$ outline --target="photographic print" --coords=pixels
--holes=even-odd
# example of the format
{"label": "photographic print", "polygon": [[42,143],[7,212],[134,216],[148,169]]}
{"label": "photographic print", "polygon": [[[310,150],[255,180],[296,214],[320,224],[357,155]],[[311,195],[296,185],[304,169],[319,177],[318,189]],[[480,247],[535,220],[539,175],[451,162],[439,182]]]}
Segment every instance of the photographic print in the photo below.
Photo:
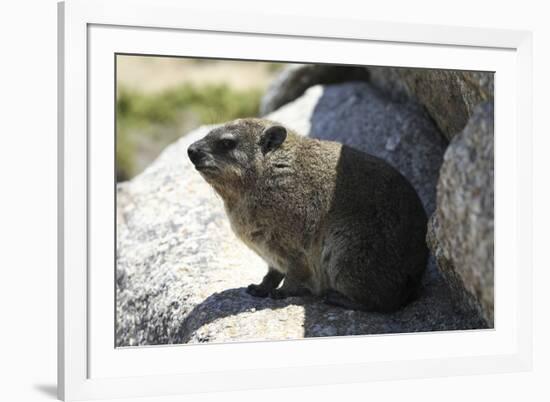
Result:
{"label": "photographic print", "polygon": [[494,112],[493,108],[494,78],[492,72],[208,59],[120,54],[116,56],[116,245],[115,292],[116,301],[115,346],[120,347],[154,345],[293,340],[306,338],[494,328]]}

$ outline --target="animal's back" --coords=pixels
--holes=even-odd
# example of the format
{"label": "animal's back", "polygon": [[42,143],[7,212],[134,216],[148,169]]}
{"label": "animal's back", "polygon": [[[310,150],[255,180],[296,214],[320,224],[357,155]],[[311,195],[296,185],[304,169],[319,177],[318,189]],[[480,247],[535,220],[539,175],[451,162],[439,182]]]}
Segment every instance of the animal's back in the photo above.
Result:
{"label": "animal's back", "polygon": [[396,170],[383,160],[343,145],[340,155],[332,203],[328,215],[329,219],[325,231],[321,259],[324,271],[328,273],[331,288],[370,310],[392,310],[401,306],[415,289],[426,267],[428,252],[425,241],[427,218],[419,197],[410,183]]}

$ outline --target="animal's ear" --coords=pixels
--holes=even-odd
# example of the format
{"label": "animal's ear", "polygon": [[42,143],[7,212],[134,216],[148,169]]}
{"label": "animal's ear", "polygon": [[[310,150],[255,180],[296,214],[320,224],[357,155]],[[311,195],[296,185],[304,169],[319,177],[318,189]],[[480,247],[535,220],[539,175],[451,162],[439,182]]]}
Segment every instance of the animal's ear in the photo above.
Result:
{"label": "animal's ear", "polygon": [[285,127],[279,125],[275,125],[265,129],[261,136],[260,143],[261,148],[264,155],[269,152],[279,147],[285,140],[287,136],[287,131]]}

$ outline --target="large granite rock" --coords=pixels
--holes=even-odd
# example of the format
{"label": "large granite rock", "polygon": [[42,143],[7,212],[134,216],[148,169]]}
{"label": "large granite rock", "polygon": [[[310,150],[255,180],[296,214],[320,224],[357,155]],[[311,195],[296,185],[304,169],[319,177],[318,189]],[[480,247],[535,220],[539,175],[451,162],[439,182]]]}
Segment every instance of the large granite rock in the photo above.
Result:
{"label": "large granite rock", "polygon": [[[190,133],[166,149],[160,157],[140,175],[118,187],[117,256],[117,311],[116,342],[117,346],[195,342],[222,342],[236,340],[266,340],[324,336],[390,333],[479,328],[486,324],[475,312],[456,309],[449,295],[449,288],[431,260],[418,298],[400,311],[390,314],[358,312],[325,305],[315,297],[275,300],[253,298],[244,291],[247,285],[260,280],[266,271],[266,264],[243,245],[231,232],[221,201],[193,168],[186,156],[187,145],[206,134],[208,127],[202,127]],[[414,184],[428,211],[433,210],[435,203],[435,184],[444,149],[429,118],[414,104],[396,104],[365,83],[356,82],[337,85],[311,87],[304,95],[267,116],[308,135],[339,140],[382,157],[398,168]]]}
{"label": "large granite rock", "polygon": [[437,208],[428,225],[428,243],[436,258],[438,266],[450,284],[460,305],[472,307],[481,311],[489,326],[493,328],[494,320],[494,166],[493,105],[491,101],[478,106],[464,130],[453,138],[446,152],[437,188]]}
{"label": "large granite rock", "polygon": [[260,114],[264,116],[276,110],[282,106],[298,98],[310,87],[320,84],[331,84],[357,80],[368,80],[369,74],[367,70],[363,67],[323,64],[294,64],[286,67],[276,78],[271,84],[262,98],[260,109]]}
{"label": "large granite rock", "polygon": [[494,92],[494,74],[489,72],[460,71],[424,69],[375,67],[369,67],[370,77],[370,82],[390,95],[394,101],[412,100],[424,106],[449,142],[457,133],[461,132],[472,115],[475,107],[481,102],[492,100]]}
{"label": "large granite rock", "polygon": [[489,72],[462,71],[367,66],[299,65],[288,66],[275,80],[262,100],[261,109],[262,115],[269,113],[301,96],[307,88],[320,84],[327,84],[348,81],[367,81],[390,97],[394,102],[403,103],[412,102],[423,106],[434,121],[448,142],[464,128],[477,104],[493,99],[494,89],[494,74]]}

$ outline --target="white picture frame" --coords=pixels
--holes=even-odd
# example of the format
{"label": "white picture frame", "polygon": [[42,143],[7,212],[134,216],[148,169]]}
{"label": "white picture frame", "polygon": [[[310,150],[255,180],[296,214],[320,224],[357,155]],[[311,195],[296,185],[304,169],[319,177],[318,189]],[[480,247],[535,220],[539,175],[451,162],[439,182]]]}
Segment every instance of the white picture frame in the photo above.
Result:
{"label": "white picture frame", "polygon": [[[181,1],[165,0],[69,0],[59,4],[59,229],[58,396],[65,400],[157,396],[197,392],[353,382],[361,381],[530,370],[532,358],[531,321],[531,57],[532,40],[530,32],[346,20],[326,20],[292,16],[232,14],[215,15],[199,8],[187,9]],[[118,52],[268,60],[330,62],[400,66],[489,70],[496,71],[495,86],[495,192],[496,239],[495,330],[427,334],[333,338],[299,341],[243,343],[228,345],[150,347],[119,350],[114,348],[110,299],[93,295],[112,291],[113,279],[92,269],[98,260],[113,258],[112,250],[102,249],[100,237],[106,237],[106,244],[114,244],[109,230],[112,220],[113,182],[107,182],[111,189],[98,189],[96,182],[112,174],[109,148],[114,134],[113,106],[104,99],[113,99],[112,68],[108,59]],[[260,354],[269,357],[260,362],[251,358]],[[92,232],[90,227],[90,210],[95,218]],[[356,49],[370,52],[360,57]],[[182,367],[181,360],[194,367]],[[307,50],[298,44],[307,41]],[[104,167],[94,161],[105,160]],[[366,353],[352,353],[359,349]]]}

